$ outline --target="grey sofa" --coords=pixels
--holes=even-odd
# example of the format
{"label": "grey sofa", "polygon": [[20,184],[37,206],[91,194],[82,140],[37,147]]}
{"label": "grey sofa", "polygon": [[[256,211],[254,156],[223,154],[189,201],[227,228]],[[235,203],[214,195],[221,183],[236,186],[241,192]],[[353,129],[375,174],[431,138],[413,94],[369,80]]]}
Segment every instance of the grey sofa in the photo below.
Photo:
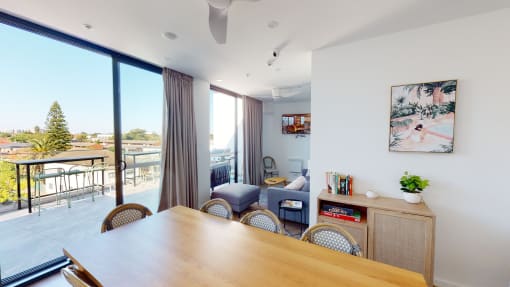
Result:
{"label": "grey sofa", "polygon": [[[267,189],[268,195],[268,209],[277,215],[279,211],[279,202],[282,200],[287,199],[302,200],[304,206],[303,210],[304,216],[303,214],[304,223],[308,224],[309,220],[309,215],[310,187],[309,176],[306,176],[306,182],[301,190],[293,190],[287,189],[280,187],[271,187]],[[285,219],[291,221],[297,222],[301,222],[301,219],[299,217],[299,213],[295,212],[286,212]],[[283,220],[283,210],[279,216]],[[302,174],[306,174],[306,170],[304,170]]]}

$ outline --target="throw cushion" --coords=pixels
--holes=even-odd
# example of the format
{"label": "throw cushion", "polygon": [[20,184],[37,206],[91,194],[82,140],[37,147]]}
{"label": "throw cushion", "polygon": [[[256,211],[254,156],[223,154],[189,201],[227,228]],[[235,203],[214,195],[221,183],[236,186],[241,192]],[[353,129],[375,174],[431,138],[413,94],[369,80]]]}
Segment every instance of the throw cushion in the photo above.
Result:
{"label": "throw cushion", "polygon": [[306,179],[305,183],[302,188],[301,191],[305,192],[309,192],[310,190],[310,183],[309,176],[306,176],[305,179]]}
{"label": "throw cushion", "polygon": [[305,177],[304,176],[300,176],[283,188],[289,189],[296,190],[301,190],[301,189],[304,185],[306,181]]}

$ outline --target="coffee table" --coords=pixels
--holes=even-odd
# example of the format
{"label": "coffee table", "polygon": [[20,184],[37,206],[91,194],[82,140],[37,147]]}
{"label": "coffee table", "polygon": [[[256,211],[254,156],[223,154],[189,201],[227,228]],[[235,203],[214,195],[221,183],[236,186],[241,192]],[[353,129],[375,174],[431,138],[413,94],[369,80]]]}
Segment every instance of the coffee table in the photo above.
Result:
{"label": "coffee table", "polygon": [[287,178],[283,177],[269,177],[271,178],[267,178],[263,181],[269,186],[281,184],[285,185]]}

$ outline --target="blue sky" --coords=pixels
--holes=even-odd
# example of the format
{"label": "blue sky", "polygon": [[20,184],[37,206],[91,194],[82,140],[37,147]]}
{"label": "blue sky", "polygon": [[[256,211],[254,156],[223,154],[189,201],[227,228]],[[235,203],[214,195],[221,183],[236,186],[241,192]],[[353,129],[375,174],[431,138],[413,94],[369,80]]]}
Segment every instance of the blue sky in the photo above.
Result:
{"label": "blue sky", "polygon": [[[113,133],[112,65],[110,57],[79,48],[8,26],[0,23],[0,131],[6,131],[22,129],[32,129],[37,125],[44,129],[46,116],[52,103],[57,100],[64,111],[71,133],[87,132]],[[161,75],[122,64],[120,69],[121,81],[122,126],[123,132],[136,128],[141,128],[151,132],[161,133],[163,93],[163,85]]]}

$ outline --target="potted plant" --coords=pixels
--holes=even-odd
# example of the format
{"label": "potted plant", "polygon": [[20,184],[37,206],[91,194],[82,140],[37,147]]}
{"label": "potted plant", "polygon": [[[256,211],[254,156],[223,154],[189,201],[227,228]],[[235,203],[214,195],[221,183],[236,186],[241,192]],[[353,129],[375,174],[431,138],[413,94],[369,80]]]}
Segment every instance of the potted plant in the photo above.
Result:
{"label": "potted plant", "polygon": [[421,202],[422,198],[420,193],[429,185],[429,181],[427,179],[423,179],[419,176],[410,174],[406,170],[400,180],[401,188],[403,192],[403,196],[404,200],[410,203],[416,204]]}

